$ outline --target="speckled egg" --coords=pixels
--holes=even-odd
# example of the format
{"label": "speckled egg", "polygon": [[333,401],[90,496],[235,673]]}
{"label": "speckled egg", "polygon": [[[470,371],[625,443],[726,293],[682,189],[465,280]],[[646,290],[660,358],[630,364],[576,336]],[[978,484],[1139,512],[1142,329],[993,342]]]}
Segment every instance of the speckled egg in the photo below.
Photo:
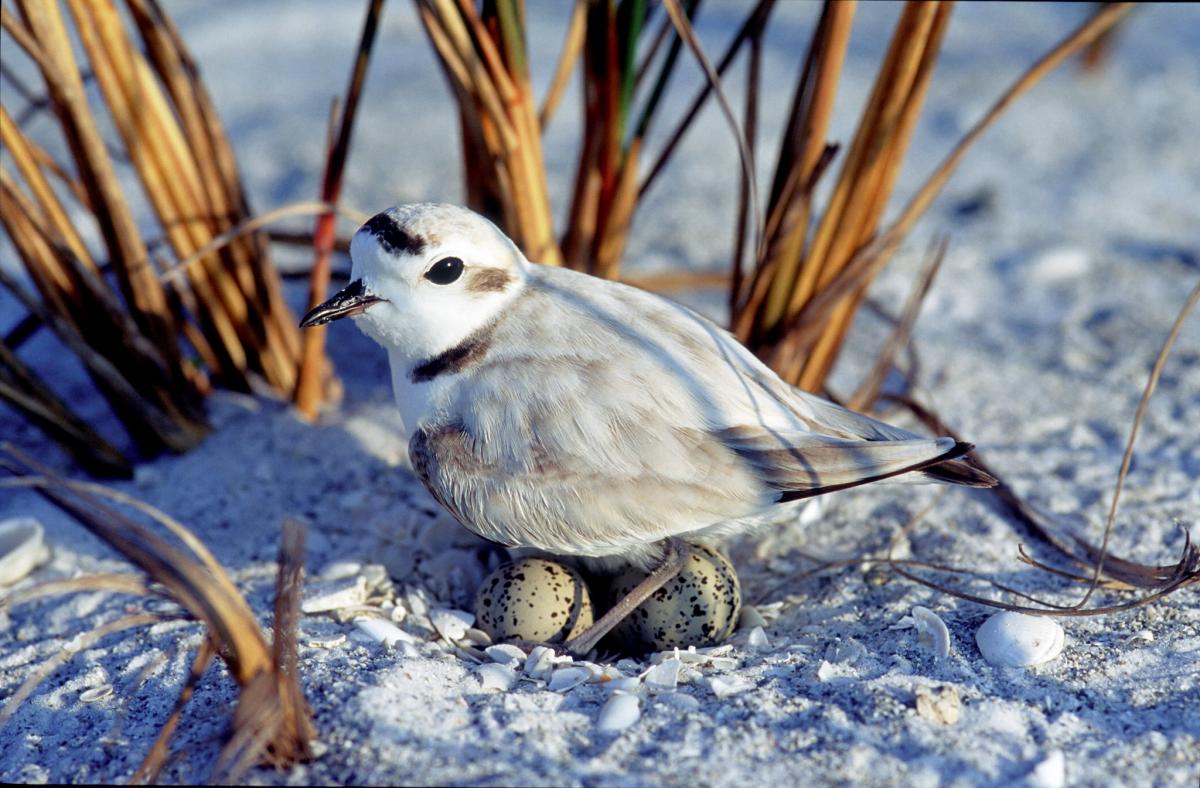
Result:
{"label": "speckled egg", "polygon": [[[703,647],[719,644],[731,635],[738,621],[741,601],[740,584],[735,570],[727,558],[718,551],[702,545],[691,545],[689,558],[680,574],[666,584],[641,605],[613,631],[626,648],[637,651],[658,650],[690,646]],[[646,577],[646,572],[631,568],[614,578],[609,595],[615,603]]]}
{"label": "speckled egg", "polygon": [[582,576],[571,567],[547,559],[525,558],[501,566],[484,579],[477,596],[475,608],[477,625],[497,641],[517,639],[549,643],[557,643],[579,634],[593,623],[593,607],[588,588]]}

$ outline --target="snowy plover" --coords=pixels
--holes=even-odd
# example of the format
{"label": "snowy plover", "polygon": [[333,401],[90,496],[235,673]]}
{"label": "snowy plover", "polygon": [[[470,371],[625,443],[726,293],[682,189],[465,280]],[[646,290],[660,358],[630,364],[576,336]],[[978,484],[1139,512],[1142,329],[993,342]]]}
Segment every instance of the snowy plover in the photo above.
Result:
{"label": "snowy plover", "polygon": [[585,654],[626,614],[678,572],[687,554],[687,540],[737,531],[739,519],[783,502],[895,477],[988,487],[994,480],[957,459],[972,447],[949,438],[922,438],[790,387],[725,331],[693,311],[649,292],[561,268],[531,264],[495,225],[467,209],[449,205],[421,204],[397,207],[375,215],[352,237],[352,284],[304,316],[305,328],[348,316],[388,352],[394,393],[407,435],[413,468],[434,497],[470,530],[494,542],[589,559],[621,558],[655,569],[644,583],[566,647]]}

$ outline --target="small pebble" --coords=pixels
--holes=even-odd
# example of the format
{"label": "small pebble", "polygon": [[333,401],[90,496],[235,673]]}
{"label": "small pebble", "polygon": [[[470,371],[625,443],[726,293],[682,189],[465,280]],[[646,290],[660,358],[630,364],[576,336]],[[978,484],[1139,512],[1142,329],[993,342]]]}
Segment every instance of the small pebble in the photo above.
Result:
{"label": "small pebble", "polygon": [[617,733],[633,725],[640,718],[640,704],[638,696],[624,692],[614,692],[601,710],[596,722],[596,730],[601,733]]}

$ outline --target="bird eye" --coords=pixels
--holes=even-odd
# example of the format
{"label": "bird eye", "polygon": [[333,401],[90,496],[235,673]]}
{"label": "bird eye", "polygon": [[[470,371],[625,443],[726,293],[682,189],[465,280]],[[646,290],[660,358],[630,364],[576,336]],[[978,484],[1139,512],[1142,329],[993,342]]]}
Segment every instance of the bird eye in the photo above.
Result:
{"label": "bird eye", "polygon": [[423,276],[435,284],[446,285],[456,281],[462,274],[464,263],[459,257],[449,257],[438,260]]}

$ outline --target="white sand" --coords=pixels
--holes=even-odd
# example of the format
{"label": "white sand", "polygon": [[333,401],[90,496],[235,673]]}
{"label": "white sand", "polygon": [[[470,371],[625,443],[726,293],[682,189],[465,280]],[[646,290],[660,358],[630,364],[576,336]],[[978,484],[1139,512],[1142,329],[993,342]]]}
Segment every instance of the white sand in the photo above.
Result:
{"label": "white sand", "polygon": [[[301,646],[302,678],[326,751],[316,762],[284,774],[257,769],[248,778],[261,783],[713,784],[1197,785],[1200,767],[1200,598],[1193,590],[1127,614],[1064,620],[1068,640],[1061,658],[1033,669],[998,669],[982,661],[973,633],[991,611],[908,582],[848,568],[813,575],[807,555],[841,558],[882,550],[899,527],[943,492],[937,489],[877,486],[828,497],[820,521],[801,527],[793,511],[729,544],[749,602],[782,604],[761,651],[735,646],[736,668],[721,680],[744,691],[717,698],[707,678],[641,701],[641,718],[618,734],[598,734],[594,724],[610,692],[593,684],[557,694],[526,680],[507,693],[483,692],[472,664],[430,642],[406,651],[384,649],[327,616],[302,618],[301,644],[346,633],[348,640],[329,649]],[[1189,7],[1141,9],[1122,31],[1108,68],[1089,78],[1066,66],[1021,100],[974,150],[873,293],[897,304],[933,233],[951,233],[951,251],[916,331],[925,396],[1033,504],[1098,542],[1128,428],[1153,355],[1199,272],[1200,15]],[[484,567],[470,535],[447,520],[406,470],[405,447],[392,412],[385,357],[349,325],[333,325],[330,350],[346,383],[345,402],[309,427],[279,403],[220,393],[211,402],[215,433],[191,454],[147,462],[123,489],[153,502],[195,529],[232,573],[267,627],[280,522],[298,516],[310,524],[308,565],[313,572],[335,560],[389,563],[398,587],[420,588],[444,605],[466,605]],[[343,89],[360,21],[357,7],[332,18],[321,2],[203,3],[180,4],[177,14],[228,123],[255,205],[262,209],[316,195],[328,98]],[[199,626],[170,622],[107,637],[52,674],[0,733],[0,781],[123,782],[140,762],[183,682]],[[457,199],[456,127],[443,85],[409,5],[389,3],[348,170],[346,202],[370,212],[400,200]],[[1186,529],[1200,539],[1200,319],[1191,318],[1145,422],[1112,548],[1117,554],[1154,564],[1175,561]],[[1082,18],[1083,6],[958,7],[898,194],[902,200],[1014,75]],[[719,114],[710,109],[639,216],[630,247],[631,270],[725,267],[736,188],[736,158]],[[1079,594],[1016,562],[1017,545],[1030,541],[981,494],[950,489],[903,547],[917,557],[987,570],[999,580],[1073,602]],[[76,636],[152,602],[89,592],[0,610],[0,699]],[[32,514],[44,523],[54,560],[21,584],[129,567],[83,529],[30,492],[0,492],[0,518]],[[207,778],[236,695],[223,666],[209,672],[183,719],[165,780],[190,783]],[[816,8],[784,2],[765,59],[767,77],[782,87],[765,108],[763,153],[770,154]],[[870,3],[861,10],[833,132],[848,137],[896,10]],[[73,362],[43,332],[21,351],[118,440],[120,435]],[[570,95],[546,142],[555,199],[566,209],[578,118]],[[864,315],[832,382],[841,393],[853,388],[885,329]],[[910,629],[892,629],[916,604],[932,608],[950,627],[952,654],[933,658]],[[67,471],[66,457],[8,409],[0,409],[0,433]],[[917,690],[944,687],[958,692],[962,718],[946,726],[916,713]],[[537,83],[544,86],[563,23],[560,14],[534,22]],[[701,34],[714,54],[740,10],[717,2],[702,14]],[[19,311],[0,295],[0,329],[10,329]],[[85,704],[81,692],[108,683],[113,695]],[[719,316],[717,295],[694,300]],[[987,207],[965,216],[960,207],[979,198]],[[280,253],[281,263],[305,264],[306,255]]]}

